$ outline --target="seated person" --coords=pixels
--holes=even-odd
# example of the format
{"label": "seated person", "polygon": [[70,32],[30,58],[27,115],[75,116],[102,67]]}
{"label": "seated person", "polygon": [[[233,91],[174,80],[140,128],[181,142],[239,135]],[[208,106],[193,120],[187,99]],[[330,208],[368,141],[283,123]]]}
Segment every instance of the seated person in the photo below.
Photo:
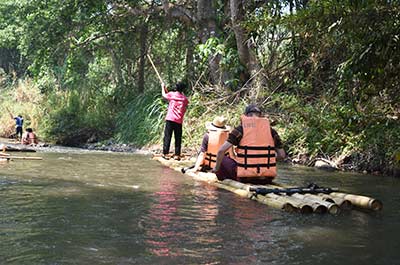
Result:
{"label": "seated person", "polygon": [[226,126],[226,120],[223,116],[218,116],[214,118],[213,122],[207,122],[206,125],[207,132],[204,134],[199,154],[196,161],[194,168],[188,171],[196,171],[203,170],[201,171],[211,170],[215,165],[217,153],[221,145],[227,140],[229,132],[231,128],[228,126]]}
{"label": "seated person", "polygon": [[[285,159],[286,153],[282,147],[282,143],[278,134],[275,130],[270,127],[270,123],[268,118],[262,116],[262,112],[258,106],[251,104],[246,107],[244,115],[241,116],[241,124],[237,127],[229,134],[228,138],[218,151],[215,165],[213,169],[220,181],[227,178],[246,183],[263,184],[271,183],[272,179],[277,176],[276,160]],[[236,157],[229,157],[225,156],[226,151],[236,145]]]}
{"label": "seated person", "polygon": [[28,145],[34,145],[38,144],[38,140],[36,135],[33,131],[32,128],[27,128],[21,140],[21,144]]}

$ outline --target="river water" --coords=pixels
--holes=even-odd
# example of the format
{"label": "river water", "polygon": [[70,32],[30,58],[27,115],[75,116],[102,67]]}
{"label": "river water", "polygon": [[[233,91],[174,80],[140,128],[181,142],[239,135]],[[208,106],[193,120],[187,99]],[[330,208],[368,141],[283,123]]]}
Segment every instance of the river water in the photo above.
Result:
{"label": "river water", "polygon": [[377,213],[354,211],[343,212],[337,216],[312,214],[287,213],[238,196],[234,194],[194,180],[159,164],[147,155],[81,151],[72,149],[67,149],[56,152],[46,152],[19,154],[27,156],[31,155],[44,157],[42,161],[16,160],[0,165],[0,264],[302,264],[341,264],[386,264],[400,264],[400,240],[398,240],[400,212],[400,180],[388,177],[321,171],[309,168],[281,165],[277,182],[303,186],[311,182],[324,186],[338,187],[343,191],[371,196],[382,200],[385,209]]}

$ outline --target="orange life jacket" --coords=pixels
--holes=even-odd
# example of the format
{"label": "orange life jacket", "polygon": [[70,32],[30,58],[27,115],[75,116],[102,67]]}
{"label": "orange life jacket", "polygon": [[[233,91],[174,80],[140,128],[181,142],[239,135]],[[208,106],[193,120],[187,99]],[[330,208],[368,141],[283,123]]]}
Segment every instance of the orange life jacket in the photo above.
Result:
{"label": "orange life jacket", "polygon": [[216,161],[217,152],[224,142],[228,139],[229,131],[230,130],[209,130],[208,135],[209,139],[208,140],[208,144],[206,154],[203,163],[204,166],[209,166],[210,168],[214,168]]}
{"label": "orange life jacket", "polygon": [[264,177],[272,178],[276,176],[276,158],[274,140],[272,136],[269,120],[264,117],[249,117],[242,115],[241,119],[243,130],[243,136],[239,144],[236,148],[237,158],[236,156],[237,168],[237,176],[241,178]]}

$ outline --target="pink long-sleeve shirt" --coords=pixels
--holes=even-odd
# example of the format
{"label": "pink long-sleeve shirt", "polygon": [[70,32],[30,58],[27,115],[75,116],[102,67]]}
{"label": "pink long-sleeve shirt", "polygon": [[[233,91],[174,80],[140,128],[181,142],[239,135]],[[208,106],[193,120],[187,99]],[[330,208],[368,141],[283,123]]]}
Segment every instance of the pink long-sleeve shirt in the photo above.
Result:
{"label": "pink long-sleeve shirt", "polygon": [[182,125],[185,112],[186,112],[187,106],[189,102],[186,96],[178,92],[173,91],[175,92],[170,92],[166,93],[165,98],[169,101],[168,110],[167,114],[166,119],[167,120],[175,122]]}

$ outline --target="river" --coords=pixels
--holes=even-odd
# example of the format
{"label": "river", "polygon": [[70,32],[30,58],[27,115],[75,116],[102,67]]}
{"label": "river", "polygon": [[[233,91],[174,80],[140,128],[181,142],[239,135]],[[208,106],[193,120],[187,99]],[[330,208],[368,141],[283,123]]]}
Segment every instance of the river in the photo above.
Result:
{"label": "river", "polygon": [[0,165],[0,264],[297,264],[301,265],[366,264],[400,264],[400,243],[398,239],[400,214],[400,180],[390,177],[338,172],[327,172],[309,168],[280,165],[278,182],[302,186],[311,182],[324,186],[338,187],[347,192],[366,195],[380,199],[384,206],[382,212],[347,211],[336,216],[328,215],[289,213],[266,206],[190,178],[163,166],[146,155],[140,154],[97,152],[74,149],[64,149],[56,151],[19,154],[27,156],[31,155],[44,157],[40,161],[16,160]]}

